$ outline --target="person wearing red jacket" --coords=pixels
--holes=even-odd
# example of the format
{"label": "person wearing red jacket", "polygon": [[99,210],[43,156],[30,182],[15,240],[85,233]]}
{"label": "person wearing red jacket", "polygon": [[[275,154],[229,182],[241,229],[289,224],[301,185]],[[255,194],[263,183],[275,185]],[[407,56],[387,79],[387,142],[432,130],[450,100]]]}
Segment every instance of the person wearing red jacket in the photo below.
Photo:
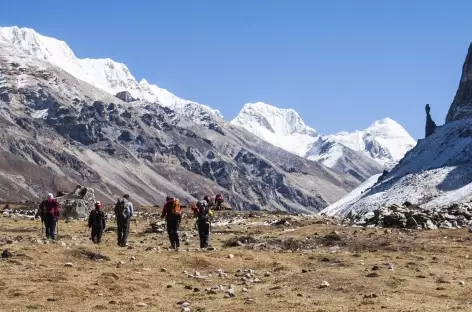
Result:
{"label": "person wearing red jacket", "polygon": [[46,200],[42,201],[37,212],[36,217],[41,216],[41,222],[43,222],[45,226],[45,233],[46,239],[50,239],[55,240],[55,235],[56,225],[60,215],[60,205],[58,201],[54,198],[53,194],[49,193]]}

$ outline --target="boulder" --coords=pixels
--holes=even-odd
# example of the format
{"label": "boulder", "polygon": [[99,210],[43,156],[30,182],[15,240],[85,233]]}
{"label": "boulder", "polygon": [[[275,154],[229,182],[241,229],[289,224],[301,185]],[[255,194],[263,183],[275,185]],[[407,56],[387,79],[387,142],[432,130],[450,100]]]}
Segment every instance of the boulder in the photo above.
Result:
{"label": "boulder", "polygon": [[433,134],[436,129],[436,124],[432,119],[430,113],[430,108],[429,104],[426,104],[425,111],[426,109],[426,120],[425,133],[425,137],[427,137]]}
{"label": "boulder", "polygon": [[87,218],[90,212],[94,207],[95,199],[94,190],[91,188],[78,185],[74,191],[62,197],[58,197],[58,199],[61,204],[63,217],[76,219],[80,219]]}
{"label": "boulder", "polygon": [[135,99],[134,99],[129,91],[121,91],[123,92],[118,92],[115,96],[125,102],[132,102],[137,100]]}

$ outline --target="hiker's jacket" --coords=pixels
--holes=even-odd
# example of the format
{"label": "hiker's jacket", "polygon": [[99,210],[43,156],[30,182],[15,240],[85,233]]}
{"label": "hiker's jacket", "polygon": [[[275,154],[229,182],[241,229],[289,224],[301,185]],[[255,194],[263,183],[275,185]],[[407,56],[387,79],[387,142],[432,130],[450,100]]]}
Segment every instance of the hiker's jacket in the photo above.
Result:
{"label": "hiker's jacket", "polygon": [[171,221],[179,220],[182,218],[178,215],[173,215],[171,212],[171,210],[174,204],[174,201],[169,201],[168,203],[167,201],[163,208],[162,215],[161,213],[161,218],[166,218],[166,220]]}
{"label": "hiker's jacket", "polygon": [[95,210],[92,210],[89,216],[88,223],[89,228],[91,227],[97,229],[105,229],[106,225],[106,221],[104,212],[102,210],[98,209],[93,209]]}
{"label": "hiker's jacket", "polygon": [[42,201],[39,207],[39,209],[36,215],[41,217],[42,220],[46,217],[54,217],[59,218],[60,214],[60,205],[57,199],[52,198]]}

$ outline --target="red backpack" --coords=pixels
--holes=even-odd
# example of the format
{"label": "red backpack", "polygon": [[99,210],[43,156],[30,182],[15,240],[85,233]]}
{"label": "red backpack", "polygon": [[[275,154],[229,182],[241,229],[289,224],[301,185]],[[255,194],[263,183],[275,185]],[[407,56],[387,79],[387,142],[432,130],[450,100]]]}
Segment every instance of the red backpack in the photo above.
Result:
{"label": "red backpack", "polygon": [[59,215],[59,204],[57,200],[55,199],[49,199],[46,201],[44,214],[56,217],[60,216]]}
{"label": "red backpack", "polygon": [[223,202],[223,198],[221,194],[218,194],[216,197],[216,201],[219,202]]}

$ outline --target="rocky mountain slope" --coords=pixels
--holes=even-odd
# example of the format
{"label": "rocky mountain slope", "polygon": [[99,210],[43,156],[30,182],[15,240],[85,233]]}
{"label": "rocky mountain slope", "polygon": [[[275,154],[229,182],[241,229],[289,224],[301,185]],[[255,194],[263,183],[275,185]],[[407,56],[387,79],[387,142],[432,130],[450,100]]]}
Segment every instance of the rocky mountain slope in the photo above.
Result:
{"label": "rocky mountain slope", "polygon": [[242,127],[268,142],[302,157],[317,161],[340,172],[351,175],[359,180],[363,181],[371,176],[395,165],[416,142],[401,125],[388,118],[374,122],[371,126],[364,130],[351,133],[343,132],[331,135],[321,135],[306,125],[296,111],[289,109],[282,109],[260,102],[246,104],[235,119],[230,122]]}
{"label": "rocky mountain slope", "polygon": [[[158,102],[163,106],[168,107],[176,111],[185,113],[186,110],[198,111],[199,115],[194,113],[192,117],[211,115],[222,117],[219,111],[192,101],[182,99],[168,91],[155,85],[149,83],[144,79],[138,82],[133,76],[125,64],[116,62],[108,58],[104,59],[79,59],[65,42],[39,34],[32,29],[24,28],[20,28],[15,27],[0,27],[0,36],[10,43],[17,49],[34,58],[46,61],[57,66],[75,77],[92,85],[113,95],[123,91],[128,91],[134,99],[139,99],[154,103]],[[200,121],[200,118],[194,118],[194,121]]]}
{"label": "rocky mountain slope", "polygon": [[243,129],[226,123],[213,114],[201,116],[199,111],[184,110],[186,114],[197,116],[205,123],[196,123],[164,105],[141,100],[125,102],[51,64],[19,49],[7,39],[0,37],[0,120],[3,130],[0,134],[0,199],[18,200],[43,197],[46,191],[73,189],[77,183],[90,185],[97,190],[96,197],[103,201],[113,201],[124,193],[130,193],[136,202],[147,204],[162,203],[166,195],[173,194],[185,201],[208,194],[221,193],[235,209],[276,209],[311,212],[318,211],[340,198],[359,183],[354,179],[346,178],[322,165],[302,158],[268,144]]}
{"label": "rocky mountain slope", "polygon": [[[361,196],[338,206],[334,209],[328,209],[329,214],[346,214],[350,211],[358,213],[364,213],[382,206],[388,206],[394,204],[400,205],[407,201],[423,208],[434,208],[448,206],[454,203],[466,202],[472,200],[472,91],[470,78],[472,73],[472,48],[469,49],[464,65],[459,87],[446,119],[446,124],[435,128],[427,137],[419,141],[416,147],[409,151],[406,155],[392,171],[381,177],[379,182],[375,184]],[[428,104],[427,109],[428,116],[430,108]]]}

